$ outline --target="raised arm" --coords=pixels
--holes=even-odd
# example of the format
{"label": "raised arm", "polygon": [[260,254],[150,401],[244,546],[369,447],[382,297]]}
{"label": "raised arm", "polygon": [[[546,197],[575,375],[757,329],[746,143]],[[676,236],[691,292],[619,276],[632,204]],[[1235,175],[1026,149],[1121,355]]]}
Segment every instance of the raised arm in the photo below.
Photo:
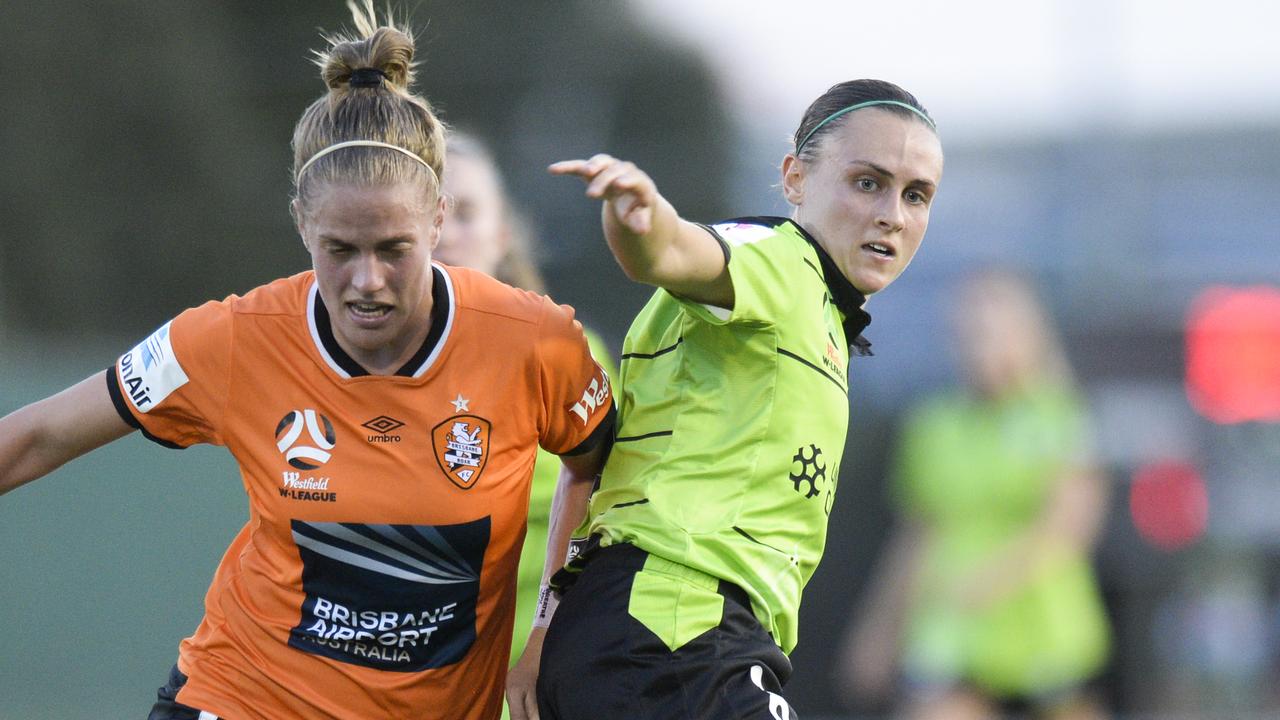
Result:
{"label": "raised arm", "polygon": [[112,402],[103,375],[99,372],[62,392],[24,407],[0,419],[0,495],[49,473],[69,461],[129,433],[133,430],[119,415]]}
{"label": "raised arm", "polygon": [[605,236],[610,248],[626,275],[635,281],[658,286],[687,299],[728,309],[733,307],[734,295],[724,252],[718,241],[704,228],[680,218],[673,206],[659,193],[652,179],[632,163],[600,154],[586,160],[570,160],[554,163],[548,168],[552,174],[577,176],[587,184],[586,196],[604,201],[602,220]]}

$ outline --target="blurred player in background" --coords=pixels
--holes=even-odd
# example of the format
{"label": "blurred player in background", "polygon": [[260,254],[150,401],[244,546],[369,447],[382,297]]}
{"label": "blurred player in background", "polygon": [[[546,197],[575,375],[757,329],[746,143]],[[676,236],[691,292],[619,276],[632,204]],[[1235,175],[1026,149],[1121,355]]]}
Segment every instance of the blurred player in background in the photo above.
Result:
{"label": "blurred player in background", "polygon": [[[434,258],[442,263],[478,270],[516,287],[538,293],[546,293],[545,283],[534,259],[534,230],[530,221],[516,209],[507,193],[498,167],[487,147],[473,135],[452,130],[447,141],[448,172],[443,183],[448,209]],[[544,570],[551,507],[559,471],[559,460],[552,454],[540,449],[534,470],[526,535],[519,565],[516,612],[511,654],[514,659],[519,656],[528,637]],[[594,357],[612,378],[618,376],[607,348],[599,335],[584,327],[584,332]]]}
{"label": "blurred player in background", "polygon": [[[204,443],[226,445],[239,463],[251,516],[222,559],[206,598],[204,620],[181,645],[178,659],[151,712],[152,720],[448,717],[490,720],[499,717],[511,635],[519,542],[538,445],[563,456],[563,496],[580,497],[573,520],[580,518],[612,430],[613,400],[571,310],[473,271],[431,263],[444,215],[445,130],[424,98],[411,93],[414,44],[410,34],[391,26],[378,27],[371,2],[354,12],[358,36],[334,38],[319,60],[327,92],[306,110],[294,131],[295,219],[314,269],[183,312],[100,374],[0,419],[0,492],[9,491],[135,429],[169,448]],[[569,539],[565,531],[555,552],[562,558]]]}
{"label": "blurred player in background", "polygon": [[861,333],[870,319],[862,307],[868,295],[884,289],[905,269],[922,242],[944,162],[934,123],[913,96],[889,82],[858,80],[834,86],[807,109],[782,168],[783,193],[795,209],[792,218],[752,217],[703,226],[682,219],[646,174],[632,164],[603,155],[553,164],[550,171],[583,179],[588,197],[602,199],[604,235],[627,277],[659,288],[632,324],[621,357],[619,430],[598,491],[591,496],[590,539],[554,581],[566,589],[548,632],[535,634],[508,681],[510,697],[529,696],[535,674],[540,717],[573,720],[589,718],[793,717],[780,692],[792,669],[786,654],[797,644],[800,594],[822,555],[850,415],[846,373],[851,355],[868,352]]}
{"label": "blurred player in background", "polygon": [[1105,509],[1105,487],[1090,454],[1088,419],[1059,340],[1028,283],[1013,274],[986,272],[971,278],[956,296],[954,324],[968,387],[935,396],[910,414],[898,450],[895,495],[903,514],[900,530],[889,544],[864,611],[849,638],[836,681],[850,701],[887,697],[900,667],[904,682],[905,717],[928,720],[1030,716],[1042,718],[1099,718],[1105,715],[1085,687],[1108,658],[1109,630],[1089,558]]}
{"label": "blurred player in background", "polygon": [[475,269],[512,286],[541,294],[546,292],[545,282],[537,265],[534,249],[534,230],[531,222],[514,204],[508,195],[500,170],[487,145],[474,135],[452,128],[446,143],[449,172],[443,183],[447,202],[446,218],[434,258],[446,264]]}

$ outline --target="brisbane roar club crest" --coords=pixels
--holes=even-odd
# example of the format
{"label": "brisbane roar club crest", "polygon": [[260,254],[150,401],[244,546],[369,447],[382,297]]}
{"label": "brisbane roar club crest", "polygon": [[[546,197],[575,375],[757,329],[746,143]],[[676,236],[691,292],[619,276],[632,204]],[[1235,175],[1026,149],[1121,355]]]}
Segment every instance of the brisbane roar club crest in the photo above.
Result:
{"label": "brisbane roar club crest", "polygon": [[432,440],[434,453],[440,467],[453,483],[464,490],[469,489],[475,484],[487,463],[490,446],[491,425],[488,420],[472,415],[458,415],[445,420],[432,430]]}

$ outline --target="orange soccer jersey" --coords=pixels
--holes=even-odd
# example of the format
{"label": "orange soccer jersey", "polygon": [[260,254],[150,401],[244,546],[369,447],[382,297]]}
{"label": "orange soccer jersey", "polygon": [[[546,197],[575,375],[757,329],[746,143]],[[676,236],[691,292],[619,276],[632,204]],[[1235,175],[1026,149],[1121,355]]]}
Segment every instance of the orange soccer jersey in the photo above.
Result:
{"label": "orange soccer jersey", "polygon": [[250,518],[226,552],[206,596],[204,620],[180,648],[179,668],[190,677],[177,701],[226,718],[498,718],[514,608],[516,571],[537,444],[559,454],[590,446],[608,431],[612,402],[604,374],[593,361],[571,310],[468,270],[434,265],[432,328],[421,350],[396,376],[369,376],[335,342],[311,271],[271,283],[246,294],[187,310],[121,358],[107,380],[121,415],[155,441],[180,448],[201,442],[225,445],[237,459],[250,505]]}

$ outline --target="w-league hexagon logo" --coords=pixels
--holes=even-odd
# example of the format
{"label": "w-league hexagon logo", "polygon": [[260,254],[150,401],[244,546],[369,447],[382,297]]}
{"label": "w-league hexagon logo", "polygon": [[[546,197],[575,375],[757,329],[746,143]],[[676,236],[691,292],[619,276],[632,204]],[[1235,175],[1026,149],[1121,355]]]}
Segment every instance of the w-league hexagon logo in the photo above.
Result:
{"label": "w-league hexagon logo", "polygon": [[275,431],[278,448],[290,465],[301,470],[312,470],[327,462],[336,443],[336,437],[333,425],[328,418],[312,409],[290,411],[280,420]]}

